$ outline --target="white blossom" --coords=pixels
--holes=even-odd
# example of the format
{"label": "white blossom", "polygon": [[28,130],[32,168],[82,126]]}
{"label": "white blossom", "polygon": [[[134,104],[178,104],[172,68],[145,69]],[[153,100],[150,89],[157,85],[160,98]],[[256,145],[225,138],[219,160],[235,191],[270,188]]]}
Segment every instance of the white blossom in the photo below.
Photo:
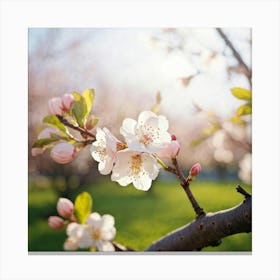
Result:
{"label": "white blossom", "polygon": [[130,118],[127,118],[123,121],[122,126],[120,129],[120,133],[124,136],[128,146],[131,150],[139,152],[153,153],[157,152],[171,142],[171,136],[167,131],[169,126],[168,121],[164,116],[159,116],[154,113],[150,111],[145,111],[140,114],[138,118],[138,122]]}
{"label": "white blossom", "polygon": [[147,191],[151,186],[152,181],[158,176],[159,170],[159,166],[156,159],[152,155],[145,153],[134,152],[129,149],[124,150],[120,151],[119,150],[115,165],[113,168],[111,179],[117,182],[122,186],[126,186],[132,182],[136,189]]}
{"label": "white blossom", "polygon": [[96,141],[92,143],[91,150],[91,154],[94,159],[98,162],[99,162],[98,167],[99,172],[104,175],[105,175],[109,174],[112,170],[116,157],[116,153],[124,144],[115,137],[108,129],[104,127],[103,129],[97,128],[96,139]]}
{"label": "white blossom", "polygon": [[94,246],[95,248],[96,246],[99,251],[113,251],[115,250],[113,245],[111,242],[114,238],[116,234],[116,229],[114,226],[115,221],[113,216],[106,214],[102,216],[101,217],[99,213],[95,212],[88,216],[87,221],[86,219],[87,225],[87,230],[89,234],[89,241],[91,245],[89,246]]}
{"label": "white blossom", "polygon": [[75,250],[79,248],[88,248],[91,246],[90,235],[86,225],[80,224],[73,222],[67,226],[66,232],[68,237],[65,242],[64,245],[64,249],[67,250]]}

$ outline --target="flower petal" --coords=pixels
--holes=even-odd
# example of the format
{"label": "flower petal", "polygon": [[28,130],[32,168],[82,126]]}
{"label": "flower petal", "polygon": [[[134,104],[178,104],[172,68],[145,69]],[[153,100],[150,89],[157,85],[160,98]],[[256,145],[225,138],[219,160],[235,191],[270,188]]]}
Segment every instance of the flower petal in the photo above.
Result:
{"label": "flower petal", "polygon": [[106,215],[103,215],[101,221],[102,219],[102,229],[109,229],[113,227],[115,223],[115,220],[113,216],[108,214],[104,214]]}
{"label": "flower petal", "polygon": [[159,168],[160,168],[156,160],[156,159],[151,156],[147,154],[143,154],[142,157],[143,164],[143,168],[145,172],[145,174],[148,174],[149,178],[153,180],[158,176],[159,172]]}
{"label": "flower petal", "polygon": [[136,178],[133,182],[133,184],[135,187],[137,189],[145,191],[149,190],[151,186],[152,180],[148,175],[143,175],[140,177]]}
{"label": "flower petal", "polygon": [[108,230],[104,230],[101,232],[101,236],[100,237],[102,240],[109,241],[113,240],[116,234],[116,229],[117,228],[113,227]]}
{"label": "flower petal", "polygon": [[136,121],[130,118],[126,118],[126,120],[125,118],[120,129],[120,133],[125,137],[130,134],[134,134],[135,132],[135,130],[137,123]]}
{"label": "flower petal", "polygon": [[114,162],[114,158],[110,157],[111,156],[106,156],[104,160],[105,161],[100,161],[98,165],[98,169],[99,171],[102,175],[106,175],[110,173],[112,170]]}
{"label": "flower petal", "polygon": [[142,112],[141,112],[138,118],[138,124],[145,123],[149,118],[153,117],[157,118],[157,115],[154,113],[150,111],[144,111]]}
{"label": "flower petal", "polygon": [[95,212],[93,213],[91,213],[87,218],[87,224],[91,226],[91,227],[98,228],[100,227],[101,223],[101,217],[99,213]]}
{"label": "flower petal", "polygon": [[106,251],[108,252],[115,251],[115,249],[112,243],[108,241],[103,241],[99,240],[96,245],[99,251],[103,251],[106,252]]}

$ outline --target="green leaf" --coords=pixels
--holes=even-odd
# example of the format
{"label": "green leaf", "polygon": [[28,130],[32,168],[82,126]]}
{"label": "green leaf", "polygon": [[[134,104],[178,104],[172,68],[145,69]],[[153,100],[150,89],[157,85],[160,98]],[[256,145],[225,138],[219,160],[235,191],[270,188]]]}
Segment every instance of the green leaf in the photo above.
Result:
{"label": "green leaf", "polygon": [[77,196],[75,200],[75,211],[78,222],[83,223],[85,223],[86,219],[91,212],[92,210],[92,199],[91,195],[87,192],[83,192]]}
{"label": "green leaf", "polygon": [[88,117],[92,109],[93,104],[95,95],[95,93],[93,89],[86,89],[82,94],[83,97],[85,101],[87,108],[86,118]]}
{"label": "green leaf", "polygon": [[85,120],[87,113],[87,106],[84,97],[80,95],[81,96],[80,100],[76,101],[75,102],[72,106],[71,109],[71,115],[73,115],[77,122],[79,126],[84,127]]}
{"label": "green leaf", "polygon": [[59,119],[54,115],[50,115],[46,116],[43,120],[43,122],[48,124],[53,127],[58,129],[63,132],[67,133],[67,129],[63,123],[61,123]]}
{"label": "green leaf", "polygon": [[93,129],[97,124],[99,120],[99,118],[95,117],[91,119],[91,121],[89,118],[88,122],[90,120],[90,126],[89,124],[90,129]]}
{"label": "green leaf", "polygon": [[230,121],[236,124],[243,125],[247,124],[245,123],[247,122],[238,116],[232,116],[230,120],[232,120]]}
{"label": "green leaf", "polygon": [[236,113],[237,113],[238,116],[248,115],[252,114],[252,107],[250,103],[246,103],[248,104],[243,105],[238,108]]}
{"label": "green leaf", "polygon": [[76,101],[80,101],[82,97],[80,93],[76,92],[73,92],[73,96],[75,100]]}
{"label": "green leaf", "polygon": [[156,103],[151,110],[153,112],[156,114],[158,113],[160,107],[161,101],[161,96],[160,92],[157,92],[156,99]]}
{"label": "green leaf", "polygon": [[231,92],[236,98],[244,100],[249,100],[249,102],[252,98],[252,92],[249,90],[242,88],[236,87],[231,89]]}
{"label": "green leaf", "polygon": [[60,139],[50,138],[43,138],[36,140],[32,147],[35,148],[43,148],[50,145],[50,144],[54,144],[53,143],[58,141]]}

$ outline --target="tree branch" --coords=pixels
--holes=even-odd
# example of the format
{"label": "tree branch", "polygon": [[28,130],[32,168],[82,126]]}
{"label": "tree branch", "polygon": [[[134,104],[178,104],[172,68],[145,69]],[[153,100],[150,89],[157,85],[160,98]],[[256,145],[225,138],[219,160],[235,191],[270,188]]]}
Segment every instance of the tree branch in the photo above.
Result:
{"label": "tree branch", "polygon": [[168,234],[148,247],[145,251],[189,251],[200,250],[205,247],[210,246],[216,246],[220,244],[220,240],[225,237],[234,234],[246,232],[246,233],[251,232],[251,216],[252,212],[251,197],[248,197],[244,202],[237,206],[230,209],[224,210],[214,213],[209,213],[186,225]]}
{"label": "tree branch", "polygon": [[251,71],[242,58],[239,53],[233,45],[226,35],[222,30],[221,28],[216,28],[217,31],[221,37],[225,42],[228,47],[230,48],[234,56],[238,62],[242,67],[244,69],[244,73],[251,85],[251,81],[252,73]]}

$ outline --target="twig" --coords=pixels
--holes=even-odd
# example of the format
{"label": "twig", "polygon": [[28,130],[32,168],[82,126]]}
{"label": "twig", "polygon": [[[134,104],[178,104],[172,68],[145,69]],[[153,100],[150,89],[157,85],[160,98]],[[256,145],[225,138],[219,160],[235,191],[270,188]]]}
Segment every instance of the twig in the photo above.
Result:
{"label": "twig", "polygon": [[177,175],[180,181],[181,185],[186,193],[189,199],[196,214],[197,218],[199,218],[205,215],[203,208],[201,208],[193,195],[189,187],[189,179],[186,179],[182,173],[180,169],[176,158],[175,157],[172,161],[174,166],[176,170]]}
{"label": "twig", "polygon": [[82,135],[86,135],[93,138],[92,140],[95,141],[96,138],[95,135],[90,132],[89,131],[78,126],[76,126],[72,124],[67,120],[62,117],[63,116],[57,115],[56,115],[57,117],[60,121],[62,123],[68,127],[69,127],[80,132]]}
{"label": "twig", "polygon": [[234,56],[241,66],[243,67],[244,71],[245,74],[247,78],[251,85],[251,79],[252,73],[251,71],[242,58],[239,53],[228,38],[222,30],[221,28],[216,28],[217,31],[222,38],[225,42],[228,47],[232,50]]}
{"label": "twig", "polygon": [[244,194],[244,196],[246,200],[250,198],[251,198],[251,194],[250,194],[239,185],[236,187],[237,192],[241,193],[243,196]]}

